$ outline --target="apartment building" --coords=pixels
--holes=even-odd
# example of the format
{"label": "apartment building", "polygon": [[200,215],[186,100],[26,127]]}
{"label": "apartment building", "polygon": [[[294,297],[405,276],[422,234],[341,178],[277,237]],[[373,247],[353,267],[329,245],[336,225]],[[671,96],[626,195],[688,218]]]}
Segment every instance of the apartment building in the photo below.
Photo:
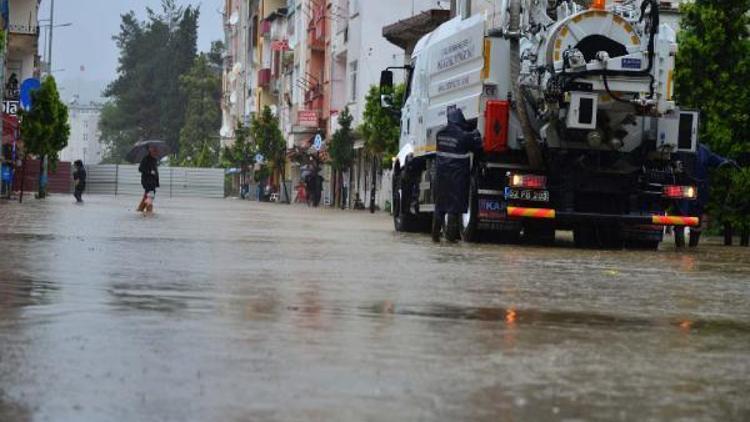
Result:
{"label": "apartment building", "polygon": [[70,134],[67,147],[60,152],[60,160],[63,161],[73,162],[80,159],[85,165],[93,165],[101,163],[103,156],[103,148],[101,142],[101,133],[99,130],[99,122],[101,114],[102,105],[97,103],[81,104],[77,97],[68,103]]}

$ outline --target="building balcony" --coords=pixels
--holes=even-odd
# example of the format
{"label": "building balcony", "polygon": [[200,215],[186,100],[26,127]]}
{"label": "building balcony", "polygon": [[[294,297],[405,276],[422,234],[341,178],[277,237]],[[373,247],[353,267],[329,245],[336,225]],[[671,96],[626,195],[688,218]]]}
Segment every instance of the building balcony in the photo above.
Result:
{"label": "building balcony", "polygon": [[346,53],[348,48],[348,27],[346,27],[341,30],[337,32],[333,39],[332,44],[332,53],[336,55],[340,55]]}
{"label": "building balcony", "polygon": [[257,82],[258,86],[263,87],[265,87],[264,88],[269,86],[271,81],[271,69],[269,68],[263,68],[258,71],[257,78]]}
{"label": "building balcony", "polygon": [[39,5],[38,0],[9,0],[9,14],[8,31],[12,34],[16,34],[37,36],[39,32],[38,11]]}
{"label": "building balcony", "polygon": [[312,51],[324,52],[326,48],[325,41],[325,36],[317,36],[316,31],[310,30],[308,33],[308,45]]}

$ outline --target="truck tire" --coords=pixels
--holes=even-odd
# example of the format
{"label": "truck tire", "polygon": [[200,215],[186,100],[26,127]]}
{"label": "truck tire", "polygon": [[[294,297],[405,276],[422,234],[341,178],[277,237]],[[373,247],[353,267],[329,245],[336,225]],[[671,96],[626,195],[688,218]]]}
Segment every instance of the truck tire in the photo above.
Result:
{"label": "truck tire", "polygon": [[460,231],[459,214],[447,214],[447,220],[445,226],[445,236],[448,241],[452,243],[457,242],[460,238]]}
{"label": "truck tire", "polygon": [[624,242],[622,233],[622,229],[618,226],[611,226],[601,226],[597,227],[597,237],[599,241],[599,246],[605,249],[610,249],[615,250],[624,248]]}
{"label": "truck tire", "polygon": [[394,222],[394,227],[397,232],[416,232],[420,229],[418,216],[411,214],[408,209],[408,204],[405,208],[403,198],[411,198],[411,192],[403,186],[402,173],[396,173],[393,178],[392,201],[392,214]]}
{"label": "truck tire", "polygon": [[460,220],[460,234],[463,241],[468,242],[476,242],[479,240],[478,219],[478,183],[477,176],[472,173],[470,184],[467,212],[458,216]]}
{"label": "truck tire", "polygon": [[577,248],[586,249],[591,249],[596,248],[598,244],[595,227],[588,225],[579,224],[581,225],[576,226],[573,231],[574,243]]}
{"label": "truck tire", "polygon": [[683,227],[674,227],[673,230],[674,230],[674,234],[675,246],[678,248],[683,248],[686,246],[685,233],[685,228]]}
{"label": "truck tire", "polygon": [[625,242],[625,248],[630,249],[647,251],[656,251],[659,247],[660,241],[656,240],[629,240]]}

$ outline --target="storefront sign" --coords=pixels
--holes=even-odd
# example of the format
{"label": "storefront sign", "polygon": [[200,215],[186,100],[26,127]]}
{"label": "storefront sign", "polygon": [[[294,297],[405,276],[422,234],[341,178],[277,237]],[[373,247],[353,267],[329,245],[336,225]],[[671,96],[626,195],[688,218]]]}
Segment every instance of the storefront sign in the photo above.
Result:
{"label": "storefront sign", "polygon": [[318,116],[317,112],[309,110],[298,110],[298,123],[300,126],[313,127],[318,127]]}
{"label": "storefront sign", "polygon": [[3,106],[2,113],[8,115],[13,116],[17,116],[18,112],[20,108],[20,102],[17,100],[4,100],[3,102]]}

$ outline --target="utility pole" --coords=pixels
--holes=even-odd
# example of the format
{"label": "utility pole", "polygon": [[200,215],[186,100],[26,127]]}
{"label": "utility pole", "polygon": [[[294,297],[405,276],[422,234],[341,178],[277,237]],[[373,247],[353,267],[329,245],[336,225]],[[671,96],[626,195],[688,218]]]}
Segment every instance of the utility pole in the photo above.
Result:
{"label": "utility pole", "polygon": [[52,73],[52,47],[53,41],[54,19],[54,6],[55,0],[50,0],[50,17],[49,38],[47,47],[48,49],[48,57],[47,62],[48,68],[48,74],[51,75]]}
{"label": "utility pole", "polygon": [[[48,77],[52,77],[52,47],[53,41],[54,19],[54,0],[50,0],[50,18],[48,50],[48,64],[47,62],[48,69],[47,73]],[[40,170],[40,175],[39,198],[45,198],[47,189],[48,179],[48,155],[43,155]]]}

